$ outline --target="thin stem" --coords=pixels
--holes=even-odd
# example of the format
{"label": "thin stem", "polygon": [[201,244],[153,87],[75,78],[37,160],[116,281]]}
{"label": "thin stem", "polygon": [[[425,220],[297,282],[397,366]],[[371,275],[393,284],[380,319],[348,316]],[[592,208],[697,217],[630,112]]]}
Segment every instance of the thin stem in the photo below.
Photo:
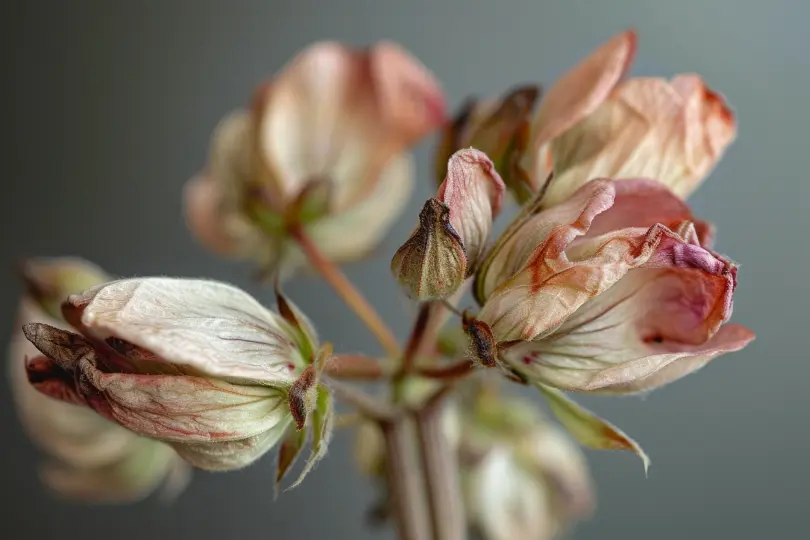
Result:
{"label": "thin stem", "polygon": [[379,421],[391,422],[402,416],[398,409],[384,402],[378,400],[368,395],[356,388],[330,379],[326,383],[328,387],[335,396],[337,398],[353,406],[358,412],[367,417]]}
{"label": "thin stem", "polygon": [[378,381],[387,378],[390,374],[391,370],[386,368],[378,359],[364,355],[344,354],[332,356],[326,365],[326,372],[330,377],[341,380],[366,381]]}
{"label": "thin stem", "polygon": [[390,356],[397,357],[401,354],[399,345],[393,333],[375,310],[334,263],[324,256],[311,239],[300,226],[292,226],[289,233],[296,241],[312,265],[365,324],[374,335]]}
{"label": "thin stem", "polygon": [[434,540],[464,540],[466,531],[464,510],[461,497],[457,458],[443,431],[443,399],[445,392],[439,391],[416,415],[417,435],[424,472],[429,504],[431,509],[431,523]]}
{"label": "thin stem", "polygon": [[381,422],[380,426],[384,435],[386,450],[386,468],[391,505],[399,534],[400,540],[428,540],[430,536],[427,515],[422,494],[421,471],[413,453],[406,429],[407,425],[401,419],[393,422]]}
{"label": "thin stem", "polygon": [[455,379],[463,377],[469,374],[474,368],[473,360],[467,359],[456,363],[443,366],[417,366],[413,371],[420,376],[435,379]]}
{"label": "thin stem", "polygon": [[407,343],[398,375],[400,378],[405,376],[411,372],[413,368],[416,356],[420,353],[423,346],[426,331],[430,321],[432,308],[432,304],[425,303],[420,306],[420,309]]}

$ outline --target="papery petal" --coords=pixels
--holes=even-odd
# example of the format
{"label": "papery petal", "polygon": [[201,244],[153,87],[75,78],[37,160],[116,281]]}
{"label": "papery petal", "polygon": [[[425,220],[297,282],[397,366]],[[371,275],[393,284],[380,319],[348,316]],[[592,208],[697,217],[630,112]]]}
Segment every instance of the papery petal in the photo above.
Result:
{"label": "papery petal", "polygon": [[646,179],[627,179],[614,183],[615,198],[611,208],[599,214],[593,221],[585,238],[590,238],[621,229],[636,227],[648,228],[657,223],[665,225],[674,230],[686,223],[693,228],[688,231],[677,231],[681,237],[695,233],[696,239],[692,238],[693,242],[706,247],[710,247],[713,234],[712,224],[695,219],[688,205],[668,188],[656,180]]}
{"label": "papery petal", "polygon": [[195,177],[186,183],[184,187],[184,210],[187,223],[189,228],[200,242],[217,254],[227,256],[232,255],[236,250],[237,241],[228,232],[224,224],[220,213],[223,200],[222,186],[215,181],[207,177]]}
{"label": "papery petal", "polygon": [[[675,266],[693,269],[719,276],[723,283],[732,283],[735,270],[699,246],[687,242],[665,226],[657,224],[647,229],[626,229],[571,244],[565,228],[557,229],[539,246],[525,269],[513,279],[503,284],[487,302],[477,318],[489,325],[496,339],[501,342],[537,340],[554,331],[587,301],[607,290],[633,269],[645,265],[649,268]],[[566,251],[560,253],[560,246]]]}
{"label": "papery petal", "polygon": [[84,330],[99,338],[116,337],[148,350],[167,362],[187,367],[207,375],[238,382],[255,381],[264,384],[290,384],[295,378],[291,368],[303,364],[287,324],[281,317],[264,308],[252,297],[240,289],[224,283],[204,280],[169,278],[136,278],[115,281],[70,297],[65,309]]}
{"label": "papery petal", "polygon": [[465,251],[469,272],[475,267],[485,248],[492,228],[493,221],[500,212],[505,186],[492,162],[483,152],[471,148],[456,152],[448,161],[446,178],[439,188],[437,198],[448,206],[450,213],[450,222],[460,237]]}
{"label": "papery petal", "polygon": [[695,76],[679,76],[671,82],[654,78],[635,78],[622,83],[611,97],[589,116],[552,142],[551,150],[556,176],[546,194],[545,205],[554,205],[591,178],[605,175],[616,179],[645,177],[659,180],[680,197],[686,197],[712,169],[734,137],[736,126],[732,113],[718,95],[710,91]]}
{"label": "papery petal", "polygon": [[637,37],[635,31],[631,29],[618,34],[604,43],[574,68],[561,77],[549,91],[541,104],[532,127],[532,140],[529,146],[531,175],[537,190],[550,171],[550,165],[547,161],[545,145],[597,109],[628,70],[634,58],[637,46]]}
{"label": "papery petal", "polygon": [[638,444],[617,428],[571,400],[558,390],[544,385],[537,385],[548,402],[550,407],[558,419],[575,439],[582,445],[592,449],[615,450],[629,450],[637,454],[644,464],[645,476],[650,464],[649,458]]}
{"label": "papery petal", "polygon": [[244,468],[254,463],[271,449],[280,441],[290,424],[290,418],[286,418],[268,430],[247,438],[235,440],[203,443],[172,443],[173,447],[180,457],[197,468],[212,471],[231,471]]}
{"label": "papery petal", "polygon": [[500,285],[517,275],[527,264],[541,244],[550,244],[555,253],[562,253],[567,245],[578,236],[586,234],[593,220],[612,206],[615,198],[615,186],[611,181],[600,179],[588,183],[564,203],[538,213],[530,214],[518,220],[502,234],[490,252],[476,279],[475,293],[479,303],[484,303]]}
{"label": "papery petal", "polygon": [[419,225],[408,240],[399,248],[392,259],[391,271],[408,297],[422,301],[445,297],[454,293],[461,285],[466,275],[467,261],[462,240],[450,221],[450,207],[437,199],[430,199],[425,204],[419,216]]}
{"label": "papery petal", "polygon": [[[692,256],[677,256],[679,263],[656,268],[643,268],[632,270],[614,286],[586,303],[551,335],[511,354],[513,365],[534,380],[541,380],[559,388],[585,392],[630,393],[652,390],[697,370],[716,356],[741,349],[754,338],[753,333],[738,325],[721,326],[731,315],[734,284],[734,267],[723,263],[713,269],[705,260]],[[703,250],[695,246],[686,246],[687,251]]]}

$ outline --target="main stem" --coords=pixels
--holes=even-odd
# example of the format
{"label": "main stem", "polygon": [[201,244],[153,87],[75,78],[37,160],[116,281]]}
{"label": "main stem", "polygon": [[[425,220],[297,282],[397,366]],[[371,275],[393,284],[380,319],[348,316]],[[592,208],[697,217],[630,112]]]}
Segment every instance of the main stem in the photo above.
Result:
{"label": "main stem", "polygon": [[396,337],[376,311],[333,262],[324,256],[319,249],[301,227],[291,227],[290,232],[312,265],[343,300],[365,324],[374,335],[390,356],[397,358],[400,354],[400,349]]}
{"label": "main stem", "polygon": [[430,402],[416,414],[417,435],[424,471],[425,480],[431,512],[431,523],[434,540],[464,540],[466,531],[464,511],[461,497],[457,458],[443,430],[443,402],[438,400]]}
{"label": "main stem", "polygon": [[384,434],[386,453],[386,468],[391,505],[400,540],[427,540],[431,537],[422,492],[422,479],[416,458],[413,454],[413,447],[406,431],[407,425],[404,417],[391,421],[382,421],[380,425]]}

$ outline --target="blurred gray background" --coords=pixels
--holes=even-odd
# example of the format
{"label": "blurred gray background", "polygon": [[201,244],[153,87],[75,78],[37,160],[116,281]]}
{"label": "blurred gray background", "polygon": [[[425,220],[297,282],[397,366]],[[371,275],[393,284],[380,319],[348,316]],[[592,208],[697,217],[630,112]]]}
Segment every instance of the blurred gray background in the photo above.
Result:
{"label": "blurred gray background", "polygon": [[[638,439],[654,460],[648,480],[633,455],[589,452],[601,499],[597,516],[575,529],[574,538],[586,540],[764,539],[802,536],[807,520],[810,442],[807,346],[807,201],[809,197],[807,136],[810,87],[810,4],[804,1],[684,0],[543,1],[539,0],[365,0],[229,1],[188,0],[43,2],[28,0],[2,4],[5,75],[2,220],[3,241],[0,327],[10,331],[20,287],[9,267],[19,256],[79,254],[117,274],[202,276],[235,282],[271,304],[271,293],[251,283],[249,266],[218,260],[195,243],[183,225],[180,196],[183,183],[203,165],[211,131],[223,114],[245,103],[253,88],[309,42],[327,37],[363,45],[384,37],[403,43],[442,79],[453,108],[468,94],[494,95],[520,82],[550,82],[610,35],[633,24],[641,33],[635,74],[668,76],[694,70],[727,96],[739,116],[740,135],[715,173],[691,201],[698,215],[717,223],[719,249],[742,263],[734,319],[756,330],[759,338],[743,352],[719,359],[700,373],[643,399],[583,400]],[[272,458],[237,474],[197,474],[189,490],[169,509],[152,500],[130,507],[88,508],[55,500],[36,483],[34,450],[21,433],[6,391],[0,398],[2,432],[0,537],[11,539],[67,538],[334,539],[393,538],[392,532],[368,530],[362,520],[374,490],[352,470],[349,433],[339,435],[331,453],[303,485],[272,502]],[[387,270],[390,254],[410,230],[421,202],[431,194],[430,138],[417,150],[422,180],[409,211],[373,260],[346,269],[404,336],[412,309],[402,300]],[[311,278],[290,284],[288,291],[340,350],[376,351],[375,343],[324,285]]]}

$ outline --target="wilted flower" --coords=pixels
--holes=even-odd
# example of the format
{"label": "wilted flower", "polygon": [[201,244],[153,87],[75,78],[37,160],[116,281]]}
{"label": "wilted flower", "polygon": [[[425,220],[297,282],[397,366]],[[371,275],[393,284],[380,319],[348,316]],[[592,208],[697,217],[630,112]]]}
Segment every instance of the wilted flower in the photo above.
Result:
{"label": "wilted flower", "polygon": [[576,519],[586,517],[592,512],[595,496],[585,457],[565,432],[546,420],[533,405],[517,397],[501,398],[493,396],[461,408],[460,450],[465,501],[469,519],[486,540],[547,540],[555,537]]}
{"label": "wilted flower", "polygon": [[217,252],[228,256],[256,258],[267,271],[294,267],[301,262],[301,253],[288,239],[287,226],[301,225],[326,255],[339,261],[357,259],[373,249],[399,214],[412,189],[412,164],[406,149],[444,121],[443,93],[431,73],[415,59],[394,43],[381,42],[368,49],[356,50],[340,43],[324,42],[312,45],[292,60],[290,64],[256,93],[251,110],[230,114],[214,133],[208,169],[188,185],[186,193],[187,214],[190,227],[200,239]]}
{"label": "wilted flower", "polygon": [[43,393],[61,400],[88,406],[101,415],[141,435],[168,442],[186,461],[206,470],[230,470],[248,466],[284,438],[297,441],[305,424],[313,426],[313,462],[324,453],[331,424],[331,400],[327,391],[318,384],[313,358],[304,354],[317,348],[311,325],[288,301],[284,302],[290,322],[268,310],[242,290],[219,282],[189,279],[147,278],[113,281],[69,297],[62,309],[80,335],[44,324],[28,324],[23,328],[27,338],[45,355],[28,361],[29,380]]}
{"label": "wilted flower", "polygon": [[142,498],[162,485],[164,494],[171,497],[184,487],[188,479],[188,467],[168,445],[136,435],[86,408],[56,400],[43,395],[29,383],[26,371],[26,360],[40,355],[20,330],[21,325],[39,322],[66,329],[58,306],[69,295],[110,279],[104,272],[87,261],[71,258],[40,258],[25,261],[22,272],[28,292],[21,302],[16,329],[11,340],[9,364],[12,392],[23,427],[31,439],[51,459],[40,468],[42,480],[53,490],[67,497],[104,502],[126,502]]}
{"label": "wilted flower", "polygon": [[708,88],[698,75],[678,75],[670,81],[660,78],[633,78],[620,82],[632,62],[636,47],[635,32],[627,31],[612,38],[560,79],[549,91],[539,110],[532,127],[532,140],[524,157],[534,189],[538,191],[552,169],[555,175],[546,193],[543,206],[560,204],[578,188],[593,178],[653,178],[665,184],[680,197],[687,197],[710,172],[736,135],[736,122],[733,114],[721,96]]}
{"label": "wilted flower", "polygon": [[754,336],[747,328],[733,324],[725,325],[731,315],[738,266],[709,249],[710,226],[694,220],[687,206],[659,182],[644,180],[599,180],[588,182],[562,204],[526,215],[499,240],[478,277],[476,295],[483,306],[476,319],[490,327],[500,359],[529,380],[579,392],[630,393],[652,390],[699,369],[716,356],[743,348]]}
{"label": "wilted flower", "polygon": [[419,215],[419,224],[410,237],[398,250],[392,260],[392,271],[409,297],[420,300],[426,300],[446,297],[456,292],[466,278],[475,271],[483,255],[492,227],[493,221],[500,211],[504,189],[504,184],[488,157],[480,151],[472,148],[455,152],[447,164],[447,176],[439,188],[436,198],[428,199]]}

